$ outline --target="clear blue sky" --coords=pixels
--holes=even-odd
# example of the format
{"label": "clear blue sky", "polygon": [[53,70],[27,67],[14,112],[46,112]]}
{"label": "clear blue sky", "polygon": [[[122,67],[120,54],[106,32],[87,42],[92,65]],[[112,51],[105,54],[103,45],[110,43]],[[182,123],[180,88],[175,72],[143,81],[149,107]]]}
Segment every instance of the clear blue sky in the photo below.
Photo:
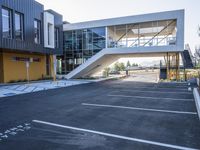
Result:
{"label": "clear blue sky", "polygon": [[193,51],[196,44],[200,44],[200,40],[197,36],[197,27],[200,22],[200,0],[36,0],[41,3],[45,5],[45,10],[50,8],[55,10],[60,13],[64,15],[64,20],[71,22],[71,23],[78,22],[93,20],[109,18],[116,17],[133,15],[164,11],[180,9],[185,9],[185,42],[190,44]]}

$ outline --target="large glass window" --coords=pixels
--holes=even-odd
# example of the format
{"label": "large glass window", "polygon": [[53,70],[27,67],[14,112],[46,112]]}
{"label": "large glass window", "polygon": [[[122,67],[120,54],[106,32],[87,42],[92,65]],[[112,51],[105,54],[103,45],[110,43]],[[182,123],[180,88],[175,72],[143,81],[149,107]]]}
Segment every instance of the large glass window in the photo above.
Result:
{"label": "large glass window", "polygon": [[23,37],[24,32],[23,29],[24,21],[23,14],[16,12],[15,15],[15,38],[18,40],[23,40],[24,36]]}
{"label": "large glass window", "polygon": [[[67,66],[64,66],[66,70],[65,74],[69,72],[78,66],[83,63],[88,59],[98,52],[106,47],[105,32],[105,27],[101,27],[97,28],[94,28],[78,30],[64,32],[64,54],[66,65]],[[73,60],[69,62],[68,60]]]}
{"label": "large glass window", "polygon": [[91,30],[93,34],[93,41],[92,44],[93,42],[93,47],[94,53],[96,53],[104,48],[105,48],[105,29],[103,28],[95,28],[91,29]]}
{"label": "large glass window", "polygon": [[12,12],[11,10],[6,8],[2,8],[2,26],[3,38],[12,38]]}
{"label": "large glass window", "polygon": [[67,51],[72,50],[74,49],[73,46],[73,41],[72,37],[73,39],[72,32],[73,31],[67,31],[69,32],[65,32],[64,35],[64,40],[65,38],[64,42],[64,46],[65,50],[69,50]]}
{"label": "large glass window", "polygon": [[109,48],[116,47],[126,47],[153,46],[158,46],[175,45],[176,43],[176,20],[165,20],[161,21],[156,21],[139,23],[131,24],[120,25],[112,26],[108,27],[108,46]]}
{"label": "large glass window", "polygon": [[34,42],[37,44],[41,44],[41,22],[38,20],[34,20],[34,36],[35,34],[34,38]]}
{"label": "large glass window", "polygon": [[87,29],[72,31],[68,31],[64,33],[64,42],[65,50],[69,51],[74,50],[72,51],[89,50],[100,50],[104,48],[105,48],[105,28],[93,28],[91,29]]}

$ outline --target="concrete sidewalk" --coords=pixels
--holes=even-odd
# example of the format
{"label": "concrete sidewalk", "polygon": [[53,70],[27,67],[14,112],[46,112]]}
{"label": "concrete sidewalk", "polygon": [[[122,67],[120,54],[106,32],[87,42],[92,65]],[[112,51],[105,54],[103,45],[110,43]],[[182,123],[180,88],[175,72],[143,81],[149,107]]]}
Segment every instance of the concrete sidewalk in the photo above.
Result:
{"label": "concrete sidewalk", "polygon": [[113,76],[106,78],[102,78],[91,80],[78,79],[70,80],[61,80],[53,81],[47,80],[49,81],[42,80],[44,81],[38,81],[32,82],[28,84],[29,83],[19,83],[5,84],[1,84],[0,87],[0,97],[4,97],[11,96],[15,95],[28,93],[40,91],[52,89],[63,88],[61,87],[66,87],[83,84],[95,82],[99,82],[108,80],[121,78],[123,76]]}
{"label": "concrete sidewalk", "polygon": [[92,81],[78,80],[61,80],[57,81],[44,81],[31,83],[27,84],[28,83],[10,84],[12,85],[7,84],[4,86],[0,86],[0,97],[4,97],[16,95],[21,94],[35,92],[45,90],[60,88],[65,87],[76,85],[89,83]]}

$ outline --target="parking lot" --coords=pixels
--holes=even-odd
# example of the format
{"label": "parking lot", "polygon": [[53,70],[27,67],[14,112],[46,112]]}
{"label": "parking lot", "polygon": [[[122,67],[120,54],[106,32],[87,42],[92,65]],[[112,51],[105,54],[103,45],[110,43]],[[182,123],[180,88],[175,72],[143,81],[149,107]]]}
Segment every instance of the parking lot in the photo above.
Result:
{"label": "parking lot", "polygon": [[91,83],[56,89],[49,90],[2,98],[0,98],[0,149],[5,150],[98,150],[135,150],[141,149],[150,150],[183,149],[187,150],[200,149],[200,122],[198,117],[194,99],[191,91],[188,91],[188,83],[146,83],[126,80],[114,80],[97,83]]}

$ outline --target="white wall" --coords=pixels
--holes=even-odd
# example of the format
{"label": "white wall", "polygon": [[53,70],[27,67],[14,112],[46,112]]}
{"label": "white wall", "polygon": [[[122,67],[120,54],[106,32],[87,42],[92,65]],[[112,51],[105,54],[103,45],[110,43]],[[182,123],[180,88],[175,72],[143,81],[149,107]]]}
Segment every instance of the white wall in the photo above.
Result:
{"label": "white wall", "polygon": [[[55,44],[54,39],[55,41],[55,37],[54,33],[55,35],[54,28],[54,15],[48,12],[44,12],[44,47],[49,48],[53,48],[51,49],[55,48]],[[49,24],[50,26],[50,32],[48,32]],[[48,38],[49,36],[49,40]]]}

